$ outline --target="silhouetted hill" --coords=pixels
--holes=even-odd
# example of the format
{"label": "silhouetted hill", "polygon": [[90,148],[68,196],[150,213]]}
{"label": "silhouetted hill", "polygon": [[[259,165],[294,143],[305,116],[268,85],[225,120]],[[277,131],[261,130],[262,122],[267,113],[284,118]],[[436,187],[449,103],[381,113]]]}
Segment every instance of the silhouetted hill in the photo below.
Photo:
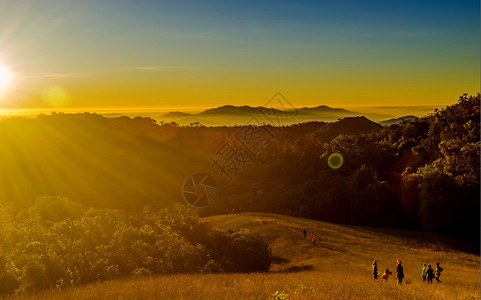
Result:
{"label": "silhouetted hill", "polygon": [[306,107],[297,110],[293,109],[289,109],[283,110],[275,108],[270,108],[261,106],[257,107],[245,106],[240,106],[227,105],[219,107],[206,110],[197,114],[201,116],[204,115],[222,114],[223,115],[227,114],[240,115],[248,114],[252,115],[261,114],[276,114],[280,115],[285,114],[293,116],[300,115],[325,114],[338,114],[351,115],[356,113],[344,109],[338,108],[333,108],[324,105],[310,108]]}
{"label": "silhouetted hill", "polygon": [[348,117],[341,119],[337,122],[333,123],[329,129],[339,134],[353,134],[353,135],[370,132],[377,130],[383,127],[377,123],[370,120],[363,116],[358,117]]}
{"label": "silhouetted hill", "polygon": [[348,115],[351,114],[355,114],[355,113],[345,109],[339,108],[332,108],[328,106],[324,105],[320,105],[322,106],[312,107],[304,107],[298,110],[299,113],[302,114],[324,113],[329,113],[344,114]]}
{"label": "silhouetted hill", "polygon": [[175,112],[170,112],[162,115],[162,117],[173,118],[178,118],[189,117],[193,115],[188,113],[177,111],[173,111]]}
{"label": "silhouetted hill", "polygon": [[384,125],[382,126],[387,126],[395,124],[398,124],[404,121],[408,121],[413,120],[418,118],[417,116],[411,115],[406,115],[408,116],[398,117],[400,118],[395,118],[379,122],[379,124]]}
{"label": "silhouetted hill", "polygon": [[[240,115],[251,114],[249,115],[261,114],[261,113],[270,111],[272,110],[267,110],[262,107],[240,106],[227,105],[219,107],[216,108],[208,109],[198,114],[199,116],[218,114],[222,115],[229,114],[236,115]],[[275,112],[279,113],[283,112],[279,110],[275,110]]]}
{"label": "silhouetted hill", "polygon": [[283,109],[259,106],[257,107],[245,106],[224,105],[224,106],[213,108],[194,114],[189,114],[181,112],[172,112],[161,116],[161,120],[166,122],[173,121],[177,122],[182,125],[187,125],[195,121],[208,126],[225,125],[229,126],[246,124],[255,120],[255,122],[276,125],[274,126],[289,125],[303,122],[316,121],[327,121],[332,122],[344,117],[361,115],[358,113],[339,108],[332,108],[324,105],[310,108],[306,107],[299,109]]}
{"label": "silhouetted hill", "polygon": [[364,117],[347,117],[335,122],[331,123],[327,126],[324,127],[319,130],[319,139],[327,142],[342,134],[347,135],[360,135],[360,134],[373,132],[383,128],[383,126]]}

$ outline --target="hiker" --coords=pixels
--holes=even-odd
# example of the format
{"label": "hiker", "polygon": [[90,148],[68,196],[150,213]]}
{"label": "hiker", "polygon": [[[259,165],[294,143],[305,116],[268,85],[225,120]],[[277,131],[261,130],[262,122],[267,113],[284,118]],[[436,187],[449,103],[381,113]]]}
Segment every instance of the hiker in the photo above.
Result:
{"label": "hiker", "polygon": [[432,285],[432,281],[434,277],[434,271],[431,266],[432,265],[428,265],[427,274],[427,279],[428,283],[431,283]]}
{"label": "hiker", "polygon": [[403,262],[399,259],[397,259],[396,274],[396,275],[398,279],[398,284],[402,284],[403,279],[404,277],[404,273],[402,263]]}
{"label": "hiker", "polygon": [[313,245],[317,244],[316,243],[315,237],[316,239],[316,237],[314,233],[312,233],[311,236],[311,240]]}
{"label": "hiker", "polygon": [[305,228],[303,231],[303,236],[305,240],[307,233],[306,229]]}
{"label": "hiker", "polygon": [[376,260],[374,260],[372,264],[373,274],[373,279],[375,279],[375,281],[378,277],[378,269]]}
{"label": "hiker", "polygon": [[392,272],[387,268],[386,268],[383,275],[382,274],[382,279],[386,280],[386,282],[391,274],[392,276]]}
{"label": "hiker", "polygon": [[422,274],[423,282],[425,282],[427,277],[427,264],[425,263],[421,266],[418,267],[422,268]]}
{"label": "hiker", "polygon": [[444,270],[442,269],[444,268],[440,267],[439,262],[437,263],[436,264],[435,277],[437,282],[440,283],[438,282],[442,282],[439,279],[440,276],[442,271]]}

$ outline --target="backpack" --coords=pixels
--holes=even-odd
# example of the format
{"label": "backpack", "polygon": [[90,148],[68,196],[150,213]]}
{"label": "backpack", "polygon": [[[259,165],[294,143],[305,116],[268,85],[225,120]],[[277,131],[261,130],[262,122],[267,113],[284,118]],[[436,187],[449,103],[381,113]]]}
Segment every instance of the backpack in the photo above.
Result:
{"label": "backpack", "polygon": [[440,274],[443,270],[443,268],[441,267],[440,268],[439,266],[438,271]]}

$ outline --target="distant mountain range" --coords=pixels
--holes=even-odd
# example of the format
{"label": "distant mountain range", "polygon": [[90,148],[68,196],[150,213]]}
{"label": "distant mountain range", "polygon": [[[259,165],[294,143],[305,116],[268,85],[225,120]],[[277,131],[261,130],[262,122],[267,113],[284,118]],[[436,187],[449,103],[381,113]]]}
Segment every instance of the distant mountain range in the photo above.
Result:
{"label": "distant mountain range", "polygon": [[[285,110],[274,108],[259,106],[258,107],[244,106],[225,105],[215,108],[208,109],[198,113],[188,113],[179,111],[175,111],[167,113],[155,118],[159,121],[170,122],[175,122],[181,125],[188,125],[194,123],[198,123],[209,126],[219,126],[224,125],[228,126],[252,123],[263,123],[275,125],[289,125],[302,122],[317,121],[332,122],[347,117],[364,116],[371,120],[377,120],[380,125],[390,125],[399,123],[404,120],[408,120],[416,118],[415,116],[408,116],[386,120],[386,115],[382,115],[374,113],[365,114],[351,111],[340,108],[334,108],[324,105],[313,107],[305,107],[298,109],[291,109]],[[383,119],[386,121],[378,121]]]}
{"label": "distant mountain range", "polygon": [[164,114],[163,117],[174,118],[181,118],[191,116],[201,116],[224,115],[251,115],[255,114],[286,115],[291,115],[295,116],[302,115],[333,114],[339,114],[352,115],[356,113],[340,108],[332,108],[324,105],[310,108],[306,107],[299,109],[282,110],[274,108],[268,108],[261,106],[257,107],[225,105],[220,107],[208,109],[197,114],[193,114],[177,111]]}
{"label": "distant mountain range", "polygon": [[400,118],[395,118],[379,122],[379,124],[386,126],[392,125],[394,124],[398,124],[404,121],[407,121],[416,119],[419,117],[412,115],[406,115],[408,116],[398,117]]}

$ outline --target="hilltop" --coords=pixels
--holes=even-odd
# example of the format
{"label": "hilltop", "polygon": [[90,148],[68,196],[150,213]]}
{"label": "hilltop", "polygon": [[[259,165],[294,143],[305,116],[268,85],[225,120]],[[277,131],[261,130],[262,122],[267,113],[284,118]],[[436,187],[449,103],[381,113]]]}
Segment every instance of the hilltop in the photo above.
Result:
{"label": "hilltop", "polygon": [[[13,299],[76,299],[80,298],[99,299],[138,298],[145,299],[272,299],[273,293],[287,294],[290,300],[299,299],[378,299],[382,298],[399,299],[480,299],[479,276],[480,263],[478,254],[470,254],[464,251],[468,245],[463,242],[442,236],[421,234],[416,232],[341,225],[273,214],[246,213],[215,216],[202,219],[213,227],[225,230],[242,230],[263,236],[270,243],[274,262],[269,273],[231,274],[193,274],[158,276],[150,276],[102,282],[29,296],[17,297]],[[371,277],[371,261],[377,259],[380,270],[386,267],[395,270],[396,258],[402,258],[406,276],[403,286],[396,285],[394,276],[387,282],[380,280],[374,282]],[[432,264],[439,261],[443,267],[442,284],[428,285],[421,280],[419,265],[424,262]],[[317,236],[317,246],[313,246],[308,239],[302,239],[302,228],[307,228],[309,234],[314,231]]]}
{"label": "hilltop", "polygon": [[398,118],[394,118],[386,120],[379,122],[379,124],[386,126],[392,125],[394,124],[398,124],[404,121],[408,121],[417,119],[419,117],[412,115],[406,115],[408,116],[403,116]]}

